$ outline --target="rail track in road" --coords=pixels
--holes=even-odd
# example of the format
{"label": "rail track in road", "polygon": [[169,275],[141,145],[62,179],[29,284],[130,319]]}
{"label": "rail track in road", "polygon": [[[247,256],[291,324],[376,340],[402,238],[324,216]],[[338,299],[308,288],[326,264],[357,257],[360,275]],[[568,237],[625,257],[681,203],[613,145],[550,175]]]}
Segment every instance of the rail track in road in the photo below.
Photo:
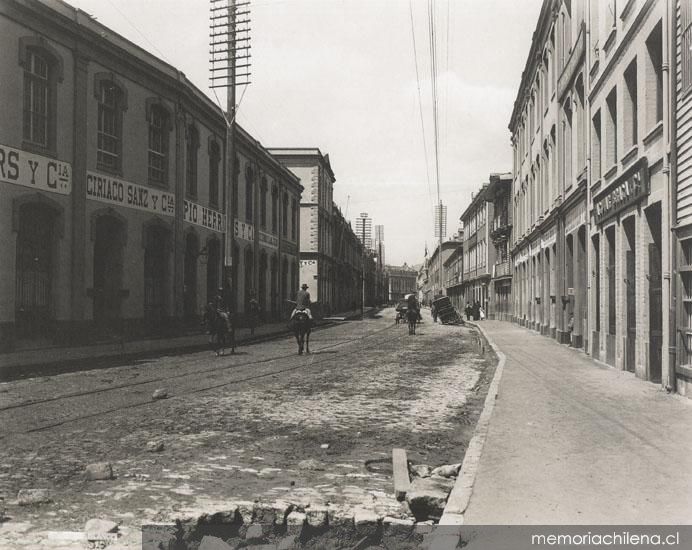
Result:
{"label": "rail track in road", "polygon": [[[301,358],[301,362],[277,369],[270,369],[265,372],[185,390],[183,395],[171,395],[171,399],[178,398],[191,394],[209,391],[222,387],[251,381],[320,364],[328,361],[328,358],[315,360],[315,356],[326,350],[348,345],[354,342],[360,342],[378,335],[395,327],[395,323],[354,338],[342,339],[334,343],[322,346],[309,356],[299,356],[295,353],[275,355],[256,360],[227,364],[206,369],[195,369],[187,372],[147,379],[125,384],[120,384],[80,391],[8,405],[0,407],[0,414],[18,410],[28,411],[33,407],[75,399],[92,397],[99,394],[121,391],[126,396],[129,389],[136,388],[151,384],[169,383],[173,380],[181,380],[192,377],[199,377],[205,375],[209,378],[214,378],[233,369]],[[157,402],[148,396],[146,400],[130,401],[117,406],[84,414],[64,418],[27,429],[0,434],[0,440],[5,439],[9,436],[27,434],[56,428],[62,425],[112,413],[131,408],[148,406]],[[354,351],[345,351],[343,355],[352,355],[382,344],[377,340],[375,343],[364,346],[358,346]],[[392,339],[399,340],[406,336],[406,332]],[[306,357],[313,360],[305,361]]]}

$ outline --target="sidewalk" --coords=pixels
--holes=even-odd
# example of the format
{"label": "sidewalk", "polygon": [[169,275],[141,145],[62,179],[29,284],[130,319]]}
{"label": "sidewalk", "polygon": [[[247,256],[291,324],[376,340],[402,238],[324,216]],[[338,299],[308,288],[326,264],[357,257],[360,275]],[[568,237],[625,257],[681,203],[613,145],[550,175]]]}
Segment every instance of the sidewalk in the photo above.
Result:
{"label": "sidewalk", "polygon": [[692,520],[692,400],[662,392],[657,385],[635,378],[633,374],[599,365],[584,354],[509,322],[485,321],[479,324],[506,357],[497,398],[480,460],[470,501],[464,515],[464,524],[689,524]]}
{"label": "sidewalk", "polygon": [[[76,347],[50,347],[0,354],[0,381],[11,370],[76,362],[99,358],[130,357],[155,353],[193,351],[207,348],[209,336],[201,331],[197,334],[169,338],[147,339],[105,343]],[[256,327],[253,335],[248,327],[236,329],[236,345],[242,345],[267,339],[290,333],[287,327],[287,320],[273,323],[266,323]],[[315,322],[317,327],[329,325],[342,318],[348,320],[360,318],[360,310],[356,310],[332,315]],[[371,315],[375,308],[366,308],[365,315]]]}

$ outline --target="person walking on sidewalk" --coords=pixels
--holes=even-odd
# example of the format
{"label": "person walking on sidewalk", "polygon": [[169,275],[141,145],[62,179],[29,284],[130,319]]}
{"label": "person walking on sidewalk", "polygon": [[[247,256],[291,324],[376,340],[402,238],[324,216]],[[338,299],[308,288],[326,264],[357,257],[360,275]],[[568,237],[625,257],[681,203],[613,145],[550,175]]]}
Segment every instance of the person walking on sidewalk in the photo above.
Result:
{"label": "person walking on sidewalk", "polygon": [[214,307],[219,315],[223,318],[228,330],[231,331],[232,329],[230,321],[230,314],[228,306],[225,301],[223,295],[224,291],[223,287],[219,287],[216,296],[214,300]]}
{"label": "person walking on sidewalk", "polygon": [[254,289],[250,291],[249,308],[249,316],[250,334],[254,335],[255,328],[259,325],[259,303],[256,297],[256,293]]}

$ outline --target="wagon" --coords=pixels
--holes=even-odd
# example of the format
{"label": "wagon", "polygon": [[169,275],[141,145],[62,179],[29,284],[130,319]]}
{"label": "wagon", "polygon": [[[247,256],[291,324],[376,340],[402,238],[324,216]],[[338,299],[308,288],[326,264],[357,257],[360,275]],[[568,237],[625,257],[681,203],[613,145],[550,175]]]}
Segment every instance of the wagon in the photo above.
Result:
{"label": "wagon", "polygon": [[442,324],[465,324],[462,318],[451,303],[450,299],[445,295],[434,300],[433,303],[437,311],[437,316]]}

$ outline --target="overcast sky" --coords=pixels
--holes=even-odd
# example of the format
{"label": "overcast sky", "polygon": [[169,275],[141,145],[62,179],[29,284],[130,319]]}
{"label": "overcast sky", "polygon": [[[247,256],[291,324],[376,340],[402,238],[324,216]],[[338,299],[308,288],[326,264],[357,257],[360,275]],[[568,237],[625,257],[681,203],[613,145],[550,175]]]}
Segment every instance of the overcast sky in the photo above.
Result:
{"label": "overcast sky", "polygon": [[[266,147],[317,147],[329,155],[336,177],[334,199],[348,219],[354,220],[362,212],[367,212],[376,224],[384,224],[387,264],[421,263],[426,241],[430,252],[435,248],[432,205],[437,202],[435,171],[427,0],[413,0],[412,6],[427,150],[426,164],[411,27],[410,0],[252,0],[252,83],[244,94],[237,121]],[[508,123],[542,0],[435,0],[438,83],[440,190],[442,202],[448,206],[447,236],[458,229],[460,214],[491,172],[512,171]],[[117,32],[182,70],[198,87],[216,99],[208,86],[208,0],[67,0]]]}

